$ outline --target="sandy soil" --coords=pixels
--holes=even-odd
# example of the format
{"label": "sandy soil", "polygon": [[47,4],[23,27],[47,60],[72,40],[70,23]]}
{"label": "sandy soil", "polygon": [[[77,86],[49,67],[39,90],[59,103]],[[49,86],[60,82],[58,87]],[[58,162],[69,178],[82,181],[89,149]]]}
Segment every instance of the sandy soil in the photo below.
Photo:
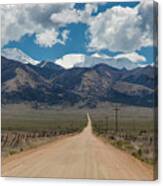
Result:
{"label": "sandy soil", "polygon": [[82,133],[53,142],[35,149],[30,150],[17,154],[5,159],[2,163],[2,176],[32,177],[43,177],[66,178],[76,178],[109,179],[116,179],[153,180],[153,171],[152,167],[140,161],[128,154],[116,148],[109,144],[106,144],[92,134],[91,125],[91,119],[88,113],[88,124]]}

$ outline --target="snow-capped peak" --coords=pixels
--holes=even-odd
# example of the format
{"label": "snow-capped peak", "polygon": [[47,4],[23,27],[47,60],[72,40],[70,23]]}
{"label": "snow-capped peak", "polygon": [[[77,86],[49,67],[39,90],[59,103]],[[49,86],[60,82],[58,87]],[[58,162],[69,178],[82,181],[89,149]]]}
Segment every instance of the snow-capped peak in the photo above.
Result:
{"label": "snow-capped peak", "polygon": [[38,61],[33,59],[26,54],[24,52],[17,48],[4,48],[6,49],[2,49],[1,54],[3,56],[9,59],[15,60],[20,62],[24,64],[29,64],[36,65],[40,62]]}

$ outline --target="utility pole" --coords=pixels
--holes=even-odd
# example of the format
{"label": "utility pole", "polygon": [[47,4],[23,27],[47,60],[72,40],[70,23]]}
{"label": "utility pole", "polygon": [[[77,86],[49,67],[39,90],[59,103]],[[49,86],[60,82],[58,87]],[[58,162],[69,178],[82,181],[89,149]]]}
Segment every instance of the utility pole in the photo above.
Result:
{"label": "utility pole", "polygon": [[109,130],[109,117],[107,116],[105,117],[107,130]]}
{"label": "utility pole", "polygon": [[114,108],[115,114],[115,131],[118,132],[118,111],[120,110],[116,104],[116,107]]}

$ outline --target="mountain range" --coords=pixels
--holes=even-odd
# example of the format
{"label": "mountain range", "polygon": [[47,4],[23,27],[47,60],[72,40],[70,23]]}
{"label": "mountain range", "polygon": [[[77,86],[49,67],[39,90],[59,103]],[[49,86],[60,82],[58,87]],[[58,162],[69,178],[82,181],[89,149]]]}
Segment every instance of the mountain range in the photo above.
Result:
{"label": "mountain range", "polygon": [[44,61],[33,64],[31,61],[23,61],[23,59],[14,60],[1,56],[2,84],[2,104],[27,102],[54,105],[75,105],[77,104],[81,106],[96,107],[97,104],[101,102],[116,102],[131,105],[138,105],[151,107],[156,104],[154,101],[154,97],[157,90],[157,67],[147,66],[143,68],[138,67],[130,70],[123,68],[119,69],[102,63],[87,67],[80,67],[76,66],[72,68],[68,69],[63,68],[55,63]]}
{"label": "mountain range", "polygon": [[[133,54],[132,56],[128,55],[130,57],[127,57],[123,55],[118,55],[113,57],[106,55],[103,54],[103,55],[96,53],[93,54],[88,56],[88,55],[77,53],[79,54],[67,54],[63,56],[62,57],[52,61],[50,62],[57,64],[62,67],[68,69],[76,67],[87,67],[89,68],[95,66],[99,64],[105,64],[115,68],[121,69],[125,68],[128,70],[135,69],[133,68],[141,67],[143,64],[135,62],[133,59],[134,58]],[[2,56],[6,57],[6,58],[18,61],[24,64],[29,64],[36,65],[40,64],[40,61],[33,59],[25,53],[19,49],[17,48],[5,48],[3,49],[2,50]],[[137,59],[139,57],[139,60],[145,60],[141,57],[136,55]]]}

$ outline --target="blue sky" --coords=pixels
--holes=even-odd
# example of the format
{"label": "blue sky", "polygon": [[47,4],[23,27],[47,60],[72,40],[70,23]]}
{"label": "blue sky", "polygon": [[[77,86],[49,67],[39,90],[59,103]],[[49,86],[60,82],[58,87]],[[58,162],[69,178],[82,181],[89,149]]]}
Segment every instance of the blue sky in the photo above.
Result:
{"label": "blue sky", "polygon": [[[67,54],[82,53],[82,54],[91,55],[94,53],[103,54],[110,56],[115,56],[121,54],[135,53],[138,55],[143,56],[146,60],[139,62],[149,64],[153,63],[153,45],[151,41],[152,30],[143,30],[139,19],[130,20],[130,17],[140,15],[145,23],[150,25],[147,20],[145,20],[149,12],[145,13],[141,15],[139,9],[141,10],[152,6],[148,3],[142,5],[138,2],[108,2],[110,3],[93,4],[95,5],[86,7],[86,4],[80,3],[70,6],[60,7],[60,12],[54,12],[49,8],[47,13],[51,12],[50,19],[48,15],[46,22],[46,15],[43,17],[40,16],[39,7],[38,10],[38,17],[30,15],[29,16],[33,25],[40,26],[42,28],[36,28],[32,31],[30,31],[30,26],[28,22],[25,26],[26,21],[22,17],[24,25],[20,24],[20,18],[15,20],[15,28],[14,32],[22,27],[23,32],[14,35],[13,33],[9,33],[12,28],[10,23],[5,31],[11,35],[11,39],[9,36],[4,36],[4,43],[3,48],[18,48],[34,59],[39,60],[48,60],[53,61]],[[64,13],[62,13],[65,8],[69,15],[73,14],[66,20],[64,20]],[[44,33],[44,29],[49,29],[50,31],[48,36]],[[129,24],[129,30],[127,30],[131,34],[126,35],[126,29]],[[100,24],[105,28],[102,31],[99,24]],[[42,36],[49,39],[46,42]],[[15,16],[21,16],[23,12],[19,12],[21,13]],[[65,37],[63,40],[63,33],[65,30]],[[113,33],[118,30],[117,35]],[[110,19],[113,15],[115,19]],[[52,37],[54,35],[56,42]],[[105,21],[104,17],[106,17],[106,26]],[[29,10],[24,9],[23,11],[28,11]],[[125,15],[123,19],[123,11]],[[5,19],[7,21],[7,15]],[[134,37],[131,40],[130,37]],[[142,42],[143,38],[145,42]],[[128,15],[125,13],[128,12]],[[11,10],[9,14],[11,14]],[[118,25],[122,24],[122,26]]]}
{"label": "blue sky", "polygon": [[10,42],[4,47],[9,48],[15,48],[15,47],[20,49],[26,53],[33,58],[37,60],[53,60],[57,58],[61,57],[66,54],[71,53],[83,53],[87,54],[88,53],[86,47],[87,38],[85,33],[87,29],[87,26],[84,24],[79,23],[77,24],[70,24],[65,27],[69,30],[70,30],[70,32],[68,40],[67,40],[65,45],[58,43],[51,47],[42,47],[36,44],[35,45],[34,39],[35,41],[35,34],[31,35],[32,36],[26,35],[24,37],[23,36],[19,42]]}

